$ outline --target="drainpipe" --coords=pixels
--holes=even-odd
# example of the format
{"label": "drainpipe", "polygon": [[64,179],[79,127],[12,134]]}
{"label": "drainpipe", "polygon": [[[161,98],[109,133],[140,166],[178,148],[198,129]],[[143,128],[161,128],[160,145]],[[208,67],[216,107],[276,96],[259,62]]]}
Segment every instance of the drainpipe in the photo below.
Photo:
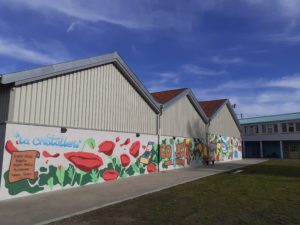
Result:
{"label": "drainpipe", "polygon": [[206,126],[206,143],[209,148],[210,143],[209,140],[209,131],[211,119],[209,118],[208,122]]}
{"label": "drainpipe", "polygon": [[161,119],[163,107],[162,103],[160,106],[160,111],[158,115],[157,116],[157,130],[158,142],[157,157],[158,173],[160,172],[160,143],[161,127]]}

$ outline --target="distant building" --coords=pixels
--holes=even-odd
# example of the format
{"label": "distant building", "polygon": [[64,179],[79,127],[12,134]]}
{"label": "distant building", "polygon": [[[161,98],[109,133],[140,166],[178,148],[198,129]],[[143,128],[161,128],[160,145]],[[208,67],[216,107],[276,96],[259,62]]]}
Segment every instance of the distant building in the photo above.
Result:
{"label": "distant building", "polygon": [[242,138],[243,142],[243,150],[244,157],[284,158],[295,159],[300,159],[300,113],[292,113],[290,114],[286,114],[267,116],[258,117],[252,118],[240,119],[240,123],[243,128]]}

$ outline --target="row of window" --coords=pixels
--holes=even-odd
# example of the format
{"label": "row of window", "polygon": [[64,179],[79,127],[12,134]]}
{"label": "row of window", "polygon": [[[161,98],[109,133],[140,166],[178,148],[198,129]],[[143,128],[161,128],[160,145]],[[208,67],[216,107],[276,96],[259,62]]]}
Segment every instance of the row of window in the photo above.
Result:
{"label": "row of window", "polygon": [[[271,134],[281,132],[282,133],[287,133],[300,132],[300,122],[291,122],[289,123],[271,124],[265,124],[248,126],[244,126],[244,132],[247,134]],[[281,130],[279,132],[279,129],[278,124],[281,128]]]}

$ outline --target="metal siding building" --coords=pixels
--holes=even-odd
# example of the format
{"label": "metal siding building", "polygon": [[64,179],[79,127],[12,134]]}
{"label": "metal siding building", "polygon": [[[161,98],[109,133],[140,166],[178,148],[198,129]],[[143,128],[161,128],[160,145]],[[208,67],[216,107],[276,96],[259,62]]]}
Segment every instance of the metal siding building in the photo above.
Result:
{"label": "metal siding building", "polygon": [[210,150],[214,157],[218,161],[224,161],[237,160],[242,159],[242,154],[241,129],[240,125],[232,106],[228,99],[220,99],[216,100],[204,101],[198,102],[206,114],[206,116],[210,118],[208,140],[210,146]]}
{"label": "metal siding building", "polygon": [[205,141],[207,132],[207,126],[208,120],[203,111],[199,106],[197,101],[191,90],[187,88],[179,89],[157,92],[152,94],[156,101],[162,104],[162,110],[160,118],[160,135],[165,136],[171,136],[195,138],[199,138]]}
{"label": "metal siding building", "polygon": [[[37,79],[25,84],[15,82],[16,86],[10,89],[10,108],[9,105],[9,92],[7,87],[1,88],[0,101],[2,106],[0,112],[0,121],[7,121],[12,123],[67,127],[76,128],[101,130],[127,132],[153,134],[157,134],[157,116],[159,109],[154,102],[152,106],[145,99],[141,92],[146,90],[138,80],[141,91],[132,85],[132,81],[129,81],[128,76],[116,66],[121,64],[114,61],[108,62],[106,60],[98,66],[89,66],[77,69],[72,65],[74,71],[65,74],[63,69],[53,76],[44,78],[39,76]],[[122,60],[114,53],[108,57],[115,57],[119,60]],[[26,76],[31,73],[29,72],[22,76]],[[152,98],[150,94],[147,98]],[[7,118],[9,108],[9,118]],[[33,74],[37,71],[33,70]],[[15,74],[21,76],[21,74]]]}
{"label": "metal siding building", "polygon": [[184,96],[164,110],[161,117],[161,135],[170,136],[188,137],[199,138],[205,139],[206,135],[206,124],[190,101],[187,96]]}
{"label": "metal siding building", "polygon": [[87,129],[106,130],[128,132],[136,132],[152,134],[156,134],[156,114],[116,67],[112,64],[110,64],[75,72],[20,86],[14,87],[11,101],[13,105],[11,122],[55,126],[62,126]]}
{"label": "metal siding building", "polygon": [[1,124],[8,120],[9,109],[10,91],[10,87],[5,86],[0,84],[0,124]]}
{"label": "metal siding building", "polygon": [[213,119],[210,124],[210,129],[209,127],[210,132],[219,134],[225,136],[233,137],[237,137],[240,138],[241,136],[240,131],[229,110],[227,104],[226,106],[221,108],[221,109]]}

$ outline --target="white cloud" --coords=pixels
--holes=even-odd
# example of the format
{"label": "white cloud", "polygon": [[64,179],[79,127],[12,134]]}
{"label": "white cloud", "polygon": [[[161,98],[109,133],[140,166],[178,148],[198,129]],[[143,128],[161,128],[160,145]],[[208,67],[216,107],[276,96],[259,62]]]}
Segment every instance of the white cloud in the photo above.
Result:
{"label": "white cloud", "polygon": [[284,33],[270,34],[266,35],[262,38],[268,41],[279,42],[285,42],[291,44],[296,44],[300,43],[300,34],[298,33],[282,32]]}
{"label": "white cloud", "polygon": [[79,25],[83,25],[84,24],[80,21],[74,21],[74,23],[73,21],[67,29],[67,31],[68,33],[74,31],[76,27],[81,26]]}
{"label": "white cloud", "polygon": [[184,71],[185,72],[202,76],[210,76],[223,75],[227,73],[225,70],[214,70],[206,68],[191,64],[186,64],[182,66],[182,68]]}
{"label": "white cloud", "polygon": [[[217,85],[213,88],[209,88],[195,89],[194,92],[200,100],[212,99],[229,98],[231,102],[237,104],[236,112],[239,114],[243,113],[244,117],[249,117],[285,113],[300,112],[300,74],[296,74],[289,76],[283,76],[278,79],[269,80],[262,78],[255,80],[240,80],[232,81]],[[278,88],[278,90],[274,90],[274,88]]]}
{"label": "white cloud", "polygon": [[300,74],[296,74],[289,76],[285,76],[281,78],[272,80],[266,85],[269,87],[276,87],[287,88],[291,88],[300,89]]}
{"label": "white cloud", "polygon": [[219,64],[240,64],[244,62],[244,59],[243,59],[239,57],[229,58],[217,56],[213,56],[215,57],[212,57],[212,62]]}
{"label": "white cloud", "polygon": [[[55,48],[51,48],[51,46],[47,46],[48,52],[49,53],[44,53],[44,51],[40,51],[33,48],[33,46],[30,46],[22,41],[14,39],[8,39],[0,36],[0,55],[1,55],[21,60],[27,62],[29,62],[37,64],[52,64],[57,62],[61,60],[61,58],[57,56],[55,52],[53,52]],[[48,45],[46,44],[48,43],[44,43],[43,46]]]}
{"label": "white cloud", "polygon": [[179,75],[176,73],[168,72],[164,72],[162,73],[157,73],[153,74],[153,79],[145,83],[147,87],[150,92],[155,92],[165,90],[178,88],[178,87],[180,80]]}

